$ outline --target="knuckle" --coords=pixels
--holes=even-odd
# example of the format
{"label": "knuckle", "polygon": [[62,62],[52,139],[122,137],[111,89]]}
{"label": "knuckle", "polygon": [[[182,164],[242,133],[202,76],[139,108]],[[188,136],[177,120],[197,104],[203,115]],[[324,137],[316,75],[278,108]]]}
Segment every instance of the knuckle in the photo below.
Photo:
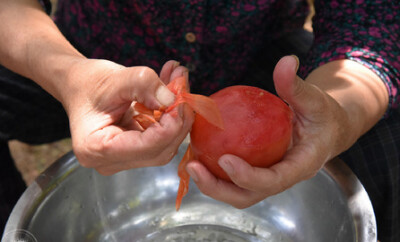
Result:
{"label": "knuckle", "polygon": [[252,167],[249,166],[247,170],[242,169],[238,169],[237,172],[233,173],[230,177],[232,181],[240,187],[252,190],[260,190],[268,184],[266,184],[260,183],[259,177],[262,177],[259,175],[250,175],[253,174],[257,174],[256,168]]}
{"label": "knuckle", "polygon": [[200,185],[201,184],[197,184],[198,187],[203,194],[212,198],[213,198],[217,199],[214,196],[214,194],[212,190]]}
{"label": "knuckle", "polygon": [[83,145],[76,147],[73,148],[75,156],[81,165],[82,166],[86,168],[94,168],[99,166],[102,162],[106,156],[107,151],[109,147],[101,142],[97,142],[99,143],[95,143],[87,145]]}
{"label": "knuckle", "polygon": [[81,159],[78,157],[77,158],[78,160],[80,165],[85,168],[93,168],[92,163],[85,161],[87,160]]}
{"label": "knuckle", "polygon": [[245,196],[239,197],[237,201],[234,202],[236,203],[231,205],[235,207],[236,208],[241,209],[245,209],[252,206],[257,203],[265,199],[270,196],[269,194],[257,193],[252,193]]}
{"label": "knuckle", "polygon": [[184,140],[183,139],[181,134],[179,134],[183,131],[179,128],[181,127],[178,123],[177,125],[170,128],[168,128],[161,130],[160,131],[157,135],[157,140],[160,140],[157,144],[157,149],[161,151],[159,155],[164,155],[164,159],[167,158],[172,159],[176,153],[179,147],[180,143],[176,141]]}
{"label": "knuckle", "polygon": [[98,168],[96,168],[96,171],[100,174],[104,176],[110,176],[116,173],[115,171],[110,171],[112,170],[102,167]]}
{"label": "knuckle", "polygon": [[258,191],[266,196],[269,196],[277,194],[287,189],[292,186],[287,181],[287,179],[285,179],[280,171],[275,169],[270,169],[271,173],[272,172],[271,176],[275,177],[273,182],[264,182],[260,184],[261,186],[260,190]]}
{"label": "knuckle", "polygon": [[275,195],[285,191],[291,188],[296,184],[294,183],[287,183],[283,184],[280,188],[273,192],[273,195]]}
{"label": "knuckle", "polygon": [[173,157],[173,154],[165,152],[157,152],[154,150],[144,153],[139,157],[137,157],[131,161],[131,166],[128,168],[148,167],[163,166],[169,163]]}
{"label": "knuckle", "polygon": [[147,99],[146,101],[146,96],[149,91],[155,91],[155,90],[158,86],[160,82],[160,80],[158,76],[154,70],[148,67],[142,66],[144,67],[132,67],[137,69],[129,74],[131,78],[130,78],[135,84],[132,90],[132,93],[137,101],[146,105],[147,105],[151,106],[155,104],[149,103],[144,103],[149,101]]}
{"label": "knuckle", "polygon": [[239,203],[241,204],[239,204],[233,204],[232,206],[238,209],[244,209],[248,207],[250,207],[244,204]]}
{"label": "knuckle", "polygon": [[251,178],[245,176],[239,173],[240,174],[237,173],[233,174],[230,177],[233,182],[239,186],[245,188],[249,188],[254,187],[254,183],[251,180]]}
{"label": "knuckle", "polygon": [[92,142],[87,142],[86,147],[86,152],[92,156],[93,157],[99,158],[103,157],[107,157],[113,147],[113,143],[109,141],[107,137],[104,137],[104,138],[100,140],[97,143],[96,141]]}
{"label": "knuckle", "polygon": [[313,171],[309,172],[309,173],[305,175],[304,180],[307,180],[312,178],[316,176],[318,172],[319,171]]}
{"label": "knuckle", "polygon": [[178,151],[172,151],[168,150],[170,151],[166,151],[166,153],[161,155],[159,164],[161,165],[165,165],[167,164],[176,156],[177,152]]}
{"label": "knuckle", "polygon": [[173,152],[169,152],[166,156],[166,160],[165,158],[164,163],[165,164],[169,163],[176,155],[177,153],[177,151],[171,151]]}
{"label": "knuckle", "polygon": [[151,76],[149,77],[158,76],[156,72],[152,68],[148,67],[143,67],[144,70],[143,71],[146,76]]}
{"label": "knuckle", "polygon": [[199,190],[205,195],[209,197],[213,198],[217,200],[221,200],[221,199],[217,197],[219,196],[215,196],[216,190],[214,189],[213,188],[217,187],[215,186],[208,186],[202,182],[200,182],[196,183],[196,184]]}
{"label": "knuckle", "polygon": [[296,84],[292,94],[294,98],[300,98],[304,95],[306,94],[306,86],[302,81],[298,81],[297,83],[296,81]]}
{"label": "knuckle", "polygon": [[90,158],[90,156],[84,149],[78,148],[74,148],[74,153],[78,161],[82,167],[89,168],[93,168],[94,166],[94,164]]}
{"label": "knuckle", "polygon": [[168,159],[164,157],[161,157],[159,158],[153,162],[153,166],[163,166],[169,163],[170,159]]}
{"label": "knuckle", "polygon": [[148,85],[150,82],[148,81],[151,81],[158,77],[158,76],[154,70],[149,67],[140,67],[140,69],[137,76],[137,81],[144,85]]}
{"label": "knuckle", "polygon": [[234,207],[238,209],[245,209],[251,206],[253,204],[248,200],[242,200],[244,201],[240,200],[242,201],[236,201],[236,202],[232,204],[230,204]]}

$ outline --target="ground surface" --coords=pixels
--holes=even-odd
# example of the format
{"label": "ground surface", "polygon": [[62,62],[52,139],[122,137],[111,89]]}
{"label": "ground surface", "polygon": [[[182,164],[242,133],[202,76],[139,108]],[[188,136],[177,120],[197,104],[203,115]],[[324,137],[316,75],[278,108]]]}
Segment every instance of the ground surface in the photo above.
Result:
{"label": "ground surface", "polygon": [[72,149],[70,139],[66,139],[58,142],[42,145],[32,146],[16,141],[9,142],[12,154],[15,161],[16,165],[22,174],[24,179],[27,184],[29,184],[43,171],[50,165],[60,157]]}

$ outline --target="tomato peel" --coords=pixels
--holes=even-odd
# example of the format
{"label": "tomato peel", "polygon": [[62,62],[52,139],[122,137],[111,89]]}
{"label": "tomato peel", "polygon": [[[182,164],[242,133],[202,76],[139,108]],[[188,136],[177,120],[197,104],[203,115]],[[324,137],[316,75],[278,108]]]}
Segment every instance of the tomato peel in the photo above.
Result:
{"label": "tomato peel", "polygon": [[203,163],[215,176],[226,181],[230,181],[229,177],[218,165],[218,159],[224,154],[231,154],[239,156],[253,166],[260,167],[268,167],[280,161],[289,147],[291,141],[293,112],[280,98],[264,90],[249,86],[233,86],[223,89],[209,97],[189,93],[186,77],[178,77],[167,86],[176,96],[175,102],[170,107],[162,107],[158,110],[150,110],[140,103],[134,106],[136,114],[133,118],[146,130],[151,124],[159,121],[163,113],[174,113],[176,107],[184,103],[188,104],[196,113],[195,120],[190,133],[191,141],[185,154],[178,167],[178,175],[180,180],[175,207],[179,210],[183,197],[188,193],[190,177],[186,170],[186,166],[189,161],[196,159]]}
{"label": "tomato peel", "polygon": [[196,94],[192,94],[189,92],[188,83],[185,77],[181,76],[176,78],[170,82],[167,86],[169,90],[173,92],[176,96],[173,104],[167,107],[161,107],[157,110],[151,110],[146,107],[140,103],[136,103],[134,106],[135,114],[132,119],[136,120],[144,129],[147,129],[151,124],[159,121],[163,113],[171,113],[175,108],[184,103],[188,104],[194,111],[198,113],[206,119],[210,124],[219,128],[219,129],[223,129],[223,124],[221,116],[215,102],[211,98],[201,95]]}
{"label": "tomato peel", "polygon": [[[145,130],[160,120],[163,113],[169,113],[172,115],[176,116],[176,107],[182,104],[188,104],[190,108],[199,115],[205,118],[210,125],[222,130],[224,128],[223,121],[215,102],[211,98],[201,95],[193,94],[189,93],[188,82],[184,76],[173,79],[167,86],[176,96],[173,104],[168,107],[161,107],[157,110],[152,110],[140,103],[136,103],[134,106],[135,113],[133,119]],[[178,175],[180,178],[180,182],[177,194],[176,205],[176,210],[179,210],[183,196],[188,192],[190,177],[186,170],[186,165],[189,161],[194,159],[194,158],[190,145],[178,167]]]}

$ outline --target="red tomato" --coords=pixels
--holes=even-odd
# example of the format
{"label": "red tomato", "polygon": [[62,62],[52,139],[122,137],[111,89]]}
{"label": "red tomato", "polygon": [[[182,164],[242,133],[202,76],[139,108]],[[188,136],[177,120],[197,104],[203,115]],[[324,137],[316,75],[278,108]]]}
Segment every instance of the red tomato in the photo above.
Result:
{"label": "red tomato", "polygon": [[201,116],[197,115],[191,131],[191,144],[194,155],[201,162],[216,176],[225,180],[230,181],[229,177],[219,166],[217,162],[220,157],[224,154],[232,154],[240,157],[253,166],[260,167],[268,167],[280,161],[288,148],[291,141],[292,129],[292,110],[278,97],[266,91],[259,88],[248,86],[230,86],[210,96],[216,103],[220,111],[224,124],[223,130],[211,124]]}

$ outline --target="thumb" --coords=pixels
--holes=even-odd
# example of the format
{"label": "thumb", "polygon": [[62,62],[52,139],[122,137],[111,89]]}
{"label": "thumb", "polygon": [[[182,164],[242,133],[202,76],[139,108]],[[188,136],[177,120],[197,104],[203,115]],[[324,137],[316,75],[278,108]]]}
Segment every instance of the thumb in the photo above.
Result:
{"label": "thumb", "polygon": [[118,78],[123,82],[122,86],[125,94],[124,97],[130,101],[136,101],[143,104],[149,108],[153,109],[157,109],[161,106],[168,106],[172,104],[175,98],[175,96],[167,87],[162,81],[154,70],[148,67],[139,66],[137,67],[130,67],[123,70],[120,74]]}
{"label": "thumb", "polygon": [[312,107],[315,106],[315,97],[321,95],[320,90],[315,86],[306,82],[296,75],[299,65],[299,61],[297,57],[293,55],[294,56],[286,56],[280,59],[275,67],[273,75],[274,83],[277,94],[284,100],[296,111],[302,113],[306,113],[312,110]]}

